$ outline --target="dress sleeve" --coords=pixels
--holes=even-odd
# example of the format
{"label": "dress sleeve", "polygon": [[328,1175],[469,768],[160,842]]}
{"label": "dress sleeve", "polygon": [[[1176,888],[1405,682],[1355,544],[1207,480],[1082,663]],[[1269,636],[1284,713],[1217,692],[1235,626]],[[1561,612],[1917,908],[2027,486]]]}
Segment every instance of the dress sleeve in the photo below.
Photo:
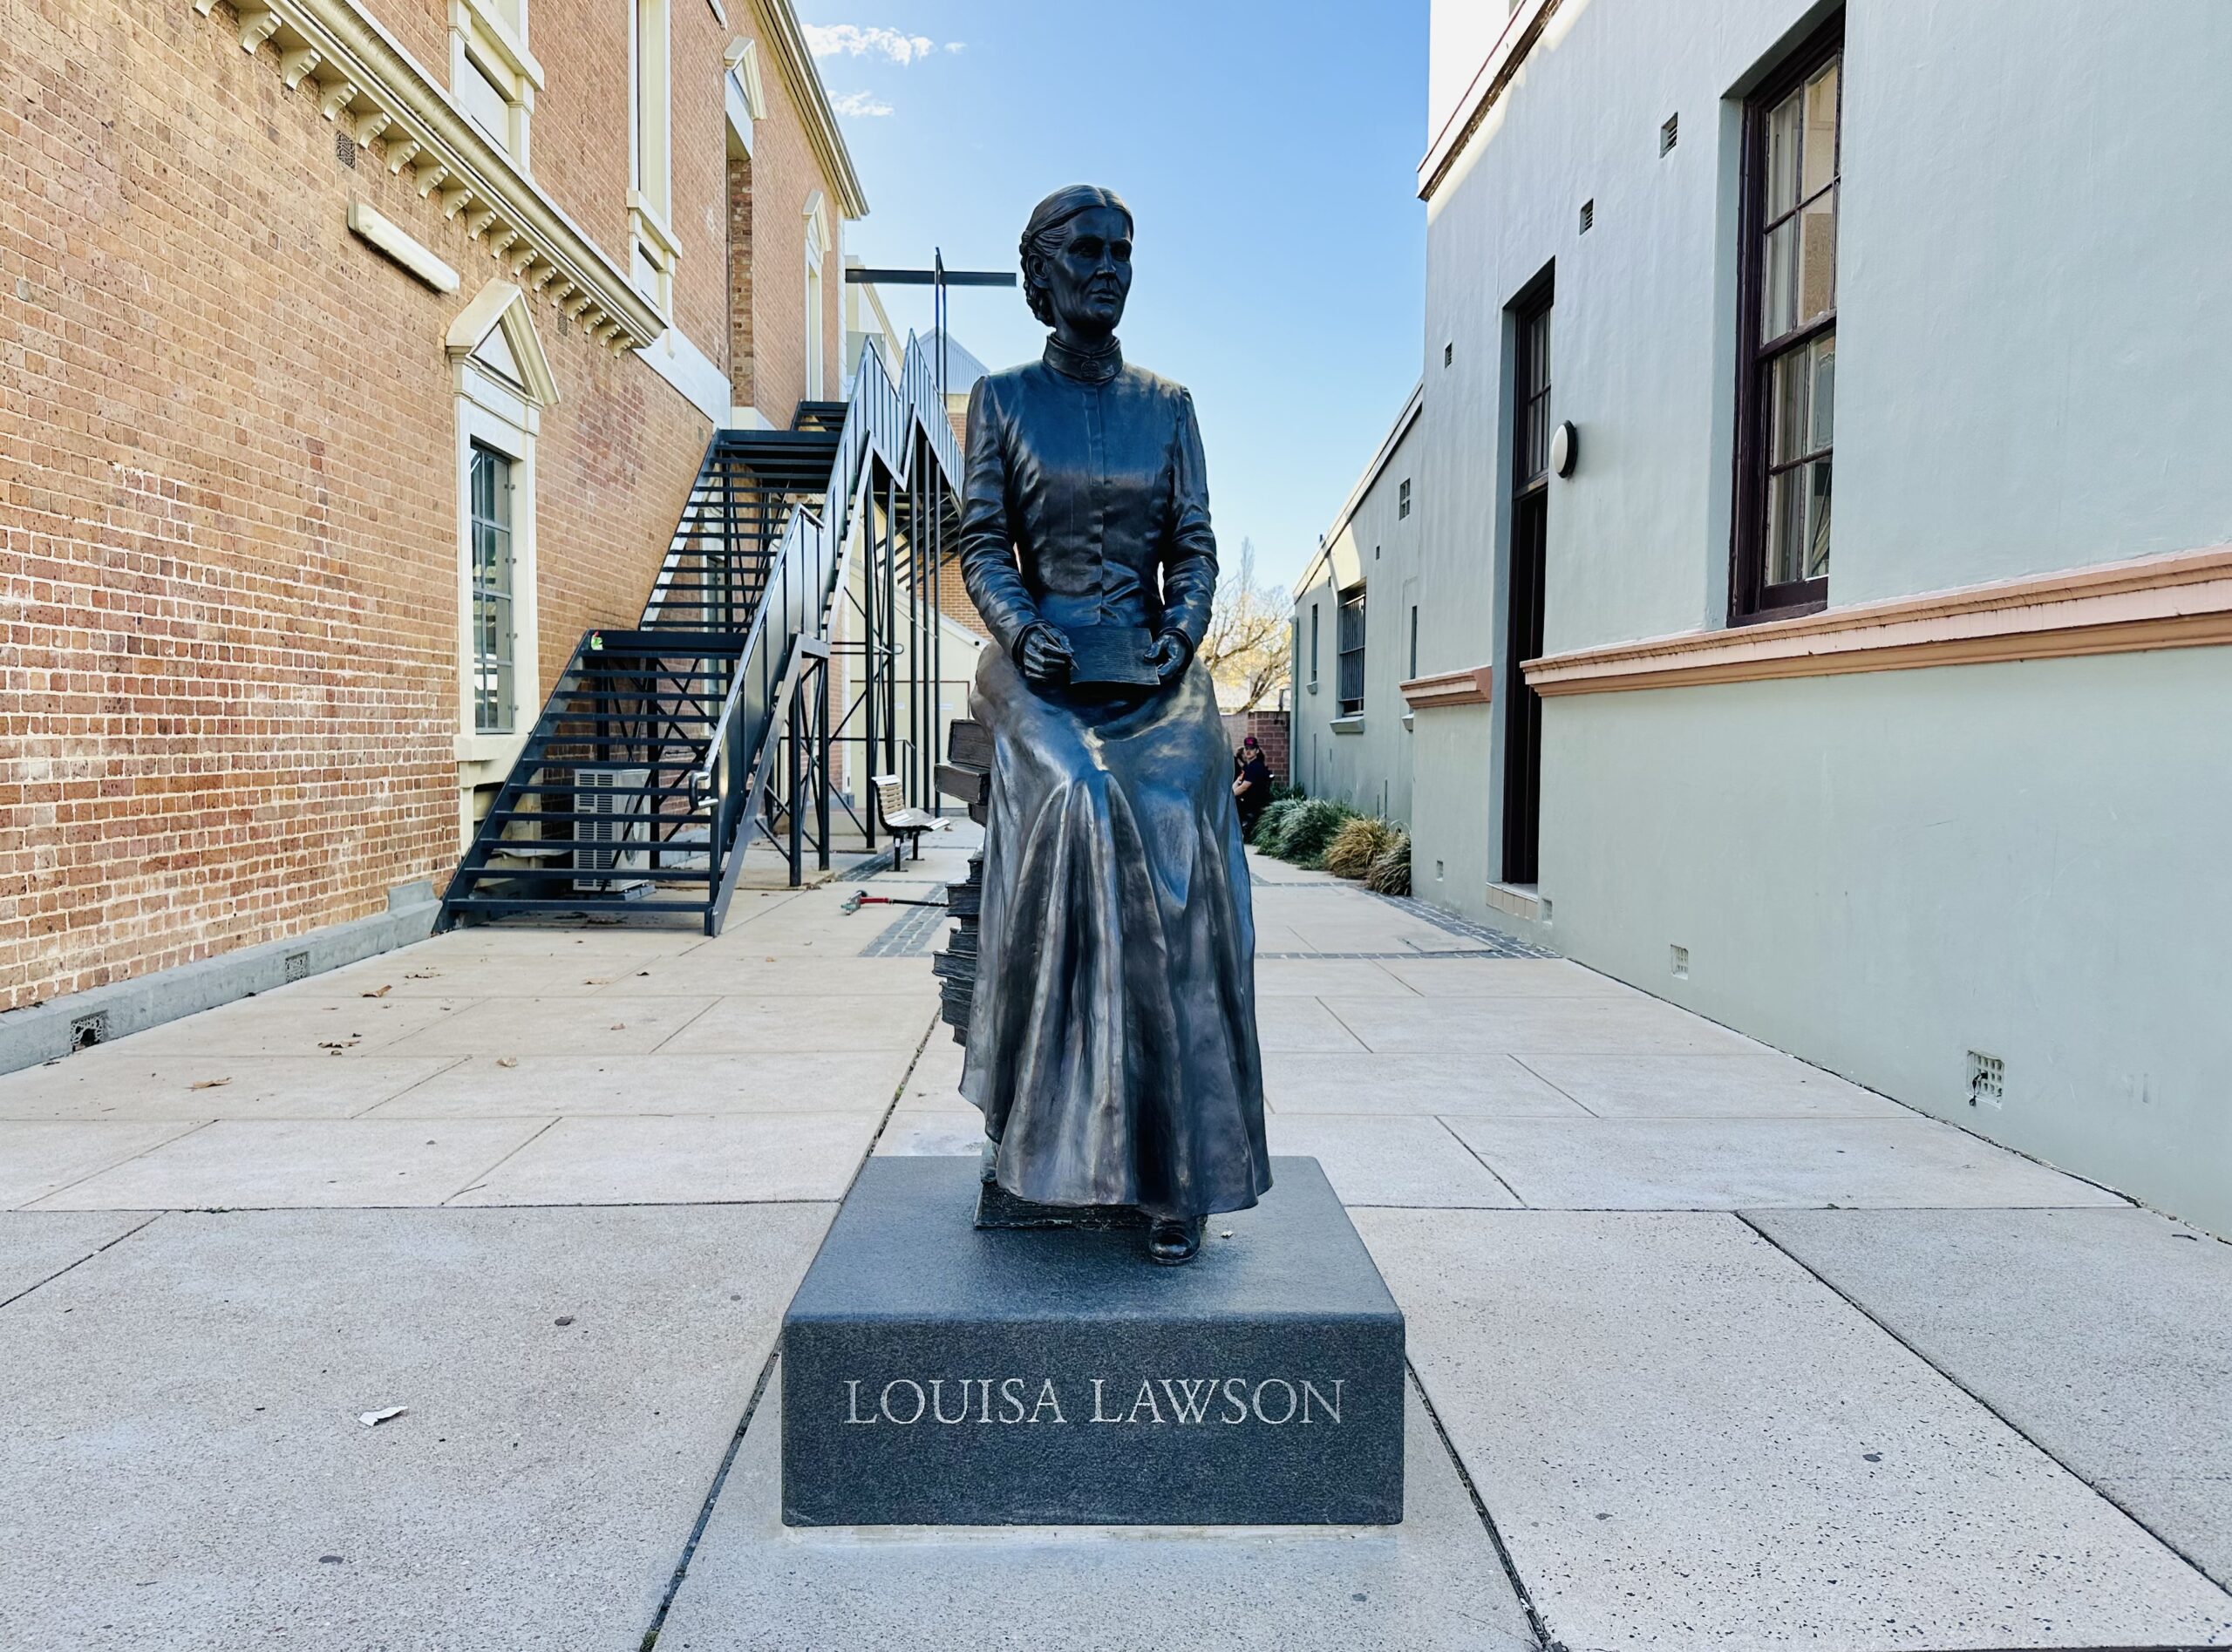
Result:
{"label": "dress sleeve", "polygon": [[972,390],[969,405],[958,557],[963,582],[983,620],[1002,649],[1011,656],[1019,635],[1041,617],[1017,565],[1008,509],[1006,430],[987,379],[980,379]]}
{"label": "dress sleeve", "polygon": [[1216,548],[1210,520],[1203,448],[1190,392],[1181,391],[1173,474],[1170,523],[1162,555],[1162,583],[1166,628],[1181,630],[1197,650],[1210,625],[1217,575]]}

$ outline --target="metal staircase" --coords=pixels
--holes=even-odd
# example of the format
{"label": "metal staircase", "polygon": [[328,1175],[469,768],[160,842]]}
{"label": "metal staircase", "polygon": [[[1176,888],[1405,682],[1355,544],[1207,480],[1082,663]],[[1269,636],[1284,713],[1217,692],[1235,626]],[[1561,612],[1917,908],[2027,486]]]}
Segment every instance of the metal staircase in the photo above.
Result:
{"label": "metal staircase", "polygon": [[[870,765],[896,747],[896,670],[902,661],[935,692],[934,662],[915,660],[943,534],[956,508],[960,456],[927,353],[911,339],[897,383],[874,351],[864,352],[844,403],[801,403],[790,431],[719,431],[711,442],[636,628],[589,631],[580,640],[448,885],[436,927],[527,916],[691,914],[716,935],[756,835],[786,846],[794,882],[809,842],[827,866],[834,751],[849,740]],[[859,663],[861,682],[848,713],[829,677],[833,650]],[[857,618],[846,640],[834,639],[841,614]],[[928,778],[935,752],[906,766]],[[858,822],[873,848],[874,817]],[[865,592],[846,602],[849,578]],[[866,735],[843,732],[858,716]]]}

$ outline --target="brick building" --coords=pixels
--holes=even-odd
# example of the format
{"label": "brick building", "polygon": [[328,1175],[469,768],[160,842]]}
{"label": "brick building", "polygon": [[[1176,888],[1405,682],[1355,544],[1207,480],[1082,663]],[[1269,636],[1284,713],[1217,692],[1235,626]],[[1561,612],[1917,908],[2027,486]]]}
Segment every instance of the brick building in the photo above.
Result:
{"label": "brick building", "polygon": [[642,605],[710,436],[719,425],[788,425],[797,402],[840,395],[842,223],[867,208],[788,0],[643,0],[561,10],[524,0],[0,0],[0,1010],[14,1010],[273,942],[338,935],[420,906],[453,864],[485,790],[507,770],[553,676],[585,627],[629,623]]}

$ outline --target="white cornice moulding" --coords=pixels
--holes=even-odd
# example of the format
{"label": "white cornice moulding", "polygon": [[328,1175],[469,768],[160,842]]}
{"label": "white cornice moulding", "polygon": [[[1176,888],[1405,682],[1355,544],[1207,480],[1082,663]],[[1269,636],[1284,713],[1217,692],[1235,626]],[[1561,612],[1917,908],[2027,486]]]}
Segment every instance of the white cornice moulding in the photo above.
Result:
{"label": "white cornice moulding", "polygon": [[459,272],[369,205],[361,201],[349,204],[347,221],[350,231],[436,292],[446,294],[457,292],[461,285]]}
{"label": "white cornice moulding", "polygon": [[[378,141],[391,174],[404,175],[448,219],[463,221],[473,241],[485,243],[504,277],[559,310],[615,354],[654,342],[666,323],[611,260],[451,101],[447,92],[353,0],[238,0],[238,39],[250,54],[271,43],[290,85],[316,84],[321,112],[364,142]],[[201,16],[212,16],[217,0],[189,0]]]}

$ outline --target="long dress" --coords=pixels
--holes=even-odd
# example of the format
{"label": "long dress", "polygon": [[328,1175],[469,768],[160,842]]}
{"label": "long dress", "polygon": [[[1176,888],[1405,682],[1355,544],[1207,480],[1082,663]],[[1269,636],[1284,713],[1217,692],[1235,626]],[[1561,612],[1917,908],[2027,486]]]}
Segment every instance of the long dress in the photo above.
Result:
{"label": "long dress", "polygon": [[1181,629],[1198,646],[1208,622],[1217,573],[1199,432],[1187,391],[1108,354],[1085,357],[1051,341],[1045,360],[981,378],[970,397],[960,555],[964,583],[997,644],[985,650],[972,688],[972,714],[992,731],[994,751],[975,994],[961,1090],[984,1113],[999,1184],[1018,1197],[1058,1206],[1133,1205],[1155,1216],[1182,1218],[1251,1207],[1269,1186],[1253,987],[1254,931],[1249,884],[1212,681],[1198,661],[1159,690],[1034,689],[1011,662],[1017,637],[1038,621]]}

